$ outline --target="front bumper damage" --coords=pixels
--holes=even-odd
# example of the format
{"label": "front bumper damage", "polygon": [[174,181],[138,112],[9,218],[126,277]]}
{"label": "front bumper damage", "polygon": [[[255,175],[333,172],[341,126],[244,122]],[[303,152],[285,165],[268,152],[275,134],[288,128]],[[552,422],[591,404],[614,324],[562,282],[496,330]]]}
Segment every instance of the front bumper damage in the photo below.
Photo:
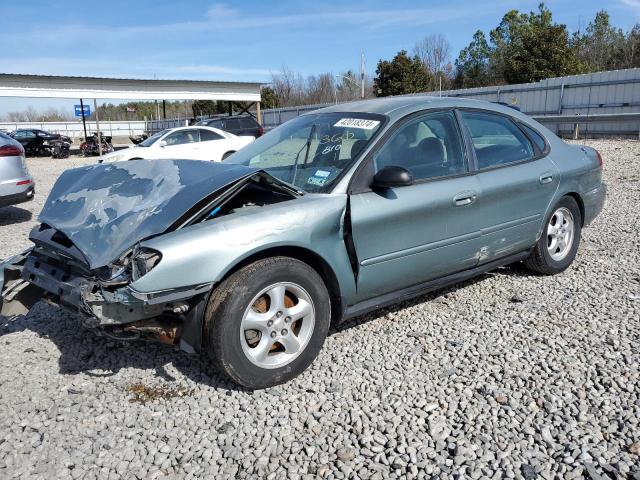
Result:
{"label": "front bumper damage", "polygon": [[148,293],[137,292],[127,283],[113,285],[98,278],[97,274],[76,259],[59,252],[36,245],[32,248],[0,264],[0,278],[2,282],[2,316],[26,314],[35,303],[42,300],[78,315],[83,326],[93,329],[98,333],[120,340],[147,339],[179,346],[187,352],[200,351],[203,312],[212,284],[207,284],[168,291]]}

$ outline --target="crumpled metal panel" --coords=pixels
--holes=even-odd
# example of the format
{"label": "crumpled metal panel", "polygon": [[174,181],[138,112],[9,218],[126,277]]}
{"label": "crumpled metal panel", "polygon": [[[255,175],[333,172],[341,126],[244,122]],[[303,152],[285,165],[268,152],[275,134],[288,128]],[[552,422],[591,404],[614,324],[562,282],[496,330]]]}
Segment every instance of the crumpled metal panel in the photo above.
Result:
{"label": "crumpled metal panel", "polygon": [[245,166],[190,160],[135,160],[126,162],[93,165],[65,171],[56,182],[39,216],[39,220],[64,233],[82,253],[92,269],[106,265],[116,259],[129,248],[141,240],[164,232],[194,205],[208,196],[231,184],[256,173],[257,169]]}

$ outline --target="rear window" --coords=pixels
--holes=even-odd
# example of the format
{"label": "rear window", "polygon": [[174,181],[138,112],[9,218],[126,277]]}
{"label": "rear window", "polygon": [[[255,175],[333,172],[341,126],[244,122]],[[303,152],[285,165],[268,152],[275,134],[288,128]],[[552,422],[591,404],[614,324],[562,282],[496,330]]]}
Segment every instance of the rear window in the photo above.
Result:
{"label": "rear window", "polygon": [[203,142],[207,141],[218,140],[223,138],[222,136],[210,130],[202,129],[200,129],[200,141]]}

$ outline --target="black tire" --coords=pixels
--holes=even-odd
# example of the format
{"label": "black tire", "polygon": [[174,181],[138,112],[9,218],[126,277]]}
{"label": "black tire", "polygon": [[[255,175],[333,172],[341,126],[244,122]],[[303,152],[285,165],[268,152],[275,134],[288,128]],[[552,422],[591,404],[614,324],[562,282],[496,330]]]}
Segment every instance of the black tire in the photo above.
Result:
{"label": "black tire", "polygon": [[236,152],[234,151],[231,151],[224,153],[222,157],[222,160],[224,160]]}
{"label": "black tire", "polygon": [[[311,364],[321,350],[330,326],[331,310],[329,293],[322,279],[315,270],[305,263],[289,257],[271,257],[254,262],[242,268],[228,277],[211,294],[204,317],[203,347],[219,371],[235,383],[250,389],[260,389],[286,382],[300,374]],[[244,314],[254,298],[264,289],[278,282],[289,282],[299,285],[307,292],[312,301],[315,317],[313,330],[306,346],[291,362],[276,368],[262,368],[252,362],[244,352],[240,332],[241,325]]]}
{"label": "black tire", "polygon": [[[569,196],[566,196],[561,198],[553,208],[545,220],[542,234],[530,256],[523,262],[526,267],[531,270],[542,274],[549,275],[560,273],[569,267],[575,258],[579,247],[581,236],[582,216],[578,205],[575,199]],[[565,257],[560,260],[555,260],[552,258],[548,248],[548,243],[547,228],[551,219],[557,211],[562,208],[566,208],[571,212],[573,219],[573,235],[571,247]]]}

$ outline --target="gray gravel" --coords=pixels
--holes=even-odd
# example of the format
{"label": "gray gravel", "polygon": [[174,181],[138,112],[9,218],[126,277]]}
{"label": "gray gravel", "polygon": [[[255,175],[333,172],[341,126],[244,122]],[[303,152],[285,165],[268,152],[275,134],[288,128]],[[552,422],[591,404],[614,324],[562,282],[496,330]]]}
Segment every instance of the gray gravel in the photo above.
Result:
{"label": "gray gravel", "polygon": [[[630,141],[589,141],[603,154],[610,195],[604,213],[585,231],[576,263],[566,272],[554,277],[533,276],[520,268],[509,268],[362,318],[329,337],[319,358],[305,374],[286,385],[253,393],[239,390],[221,380],[204,361],[156,344],[118,344],[79,329],[71,316],[41,303],[27,316],[0,321],[0,478],[394,478],[640,478],[640,240],[640,142]],[[0,256],[4,257],[28,245],[26,235],[50,185],[61,169],[86,160],[50,161],[40,159],[28,161],[37,182],[37,202],[0,210]]]}

